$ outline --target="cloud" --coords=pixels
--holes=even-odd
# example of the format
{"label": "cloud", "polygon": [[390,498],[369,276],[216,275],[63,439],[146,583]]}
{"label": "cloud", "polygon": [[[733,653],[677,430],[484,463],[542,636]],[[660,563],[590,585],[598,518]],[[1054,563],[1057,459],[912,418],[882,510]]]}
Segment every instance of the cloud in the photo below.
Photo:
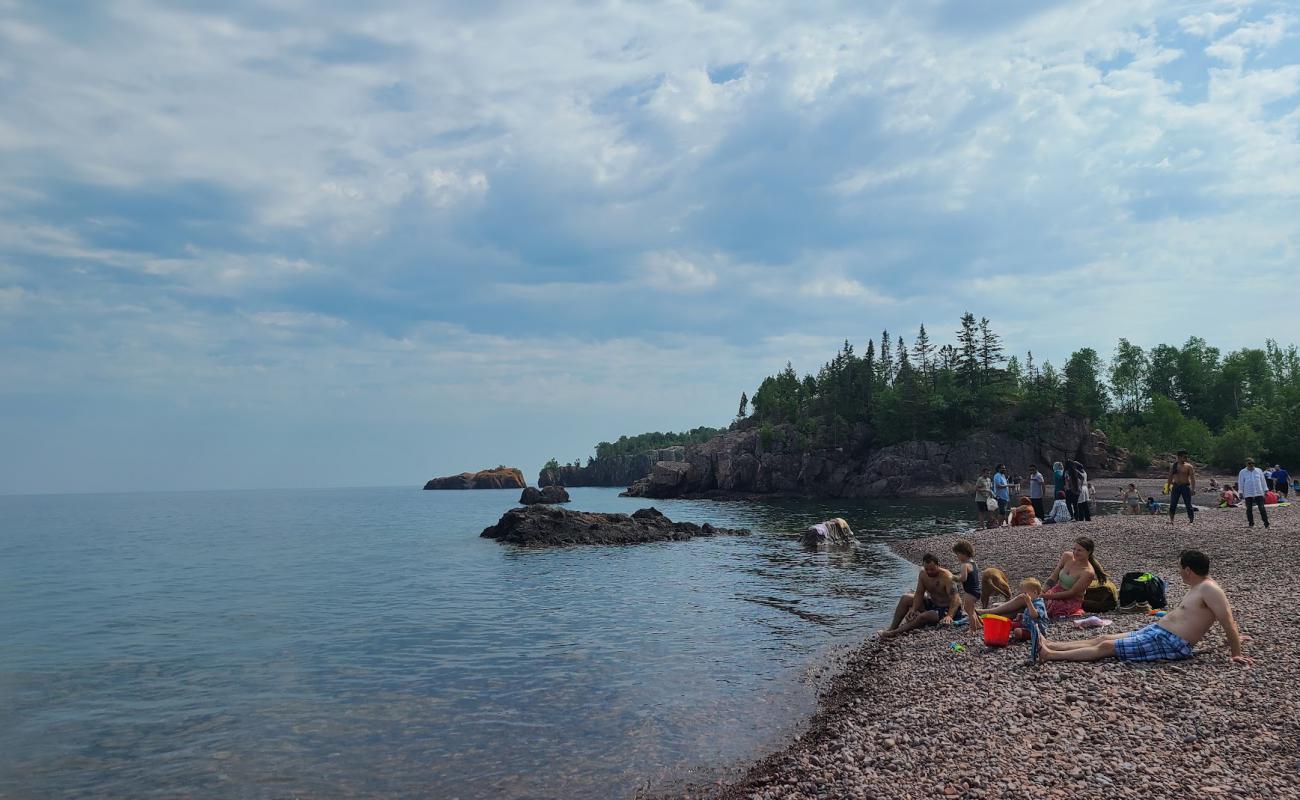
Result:
{"label": "cloud", "polygon": [[[1083,342],[1104,351],[1115,337],[1180,340],[1224,274],[1245,271],[1266,283],[1291,279],[1300,211],[1300,79],[1293,9],[1281,2],[1010,3],[974,12],[965,3],[669,4],[348,4],[312,2],[188,4],[120,0],[69,11],[58,4],[0,4],[0,341],[8,426],[21,431],[48,409],[95,404],[207,415],[227,426],[311,424],[380,432],[399,449],[412,444],[386,425],[427,423],[429,458],[453,472],[521,437],[527,459],[622,432],[727,419],[737,395],[787,360],[812,370],[847,336],[855,342],[926,323],[937,336],[966,309],[991,317],[1013,345],[1059,362]],[[1290,314],[1284,293],[1262,294],[1228,322],[1198,332],[1228,348],[1258,342]],[[361,464],[338,468],[337,482],[364,482]],[[84,451],[96,447],[94,412],[86,409]],[[52,465],[24,486],[68,474]],[[674,400],[681,385],[695,386],[691,405]]]}
{"label": "cloud", "polygon": [[690,260],[675,252],[656,252],[647,254],[640,277],[648,287],[673,292],[692,292],[712,288],[717,282],[717,274],[710,269],[697,263],[698,259]]}

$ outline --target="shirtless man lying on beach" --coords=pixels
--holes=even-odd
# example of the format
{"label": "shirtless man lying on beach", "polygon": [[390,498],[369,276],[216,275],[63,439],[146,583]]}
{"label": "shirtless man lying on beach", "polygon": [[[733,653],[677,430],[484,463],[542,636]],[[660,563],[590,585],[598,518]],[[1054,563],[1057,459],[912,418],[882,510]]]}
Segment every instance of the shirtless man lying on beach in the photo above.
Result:
{"label": "shirtless man lying on beach", "polygon": [[1179,606],[1157,622],[1135,632],[1109,635],[1080,641],[1050,642],[1039,636],[1037,658],[1044,661],[1095,661],[1111,657],[1129,661],[1181,660],[1193,656],[1192,646],[1201,640],[1216,621],[1222,626],[1230,649],[1232,662],[1250,666],[1254,661],[1242,654],[1242,644],[1250,639],[1239,634],[1229,601],[1220,586],[1208,576],[1210,559],[1198,550],[1184,550],[1180,556],[1180,574],[1189,589]]}
{"label": "shirtless man lying on beach", "polygon": [[933,554],[927,553],[923,557],[917,585],[915,592],[903,594],[895,610],[890,628],[879,633],[880,638],[887,638],[905,633],[921,626],[936,624],[949,625],[963,614],[955,583],[951,572],[940,565],[938,560]]}

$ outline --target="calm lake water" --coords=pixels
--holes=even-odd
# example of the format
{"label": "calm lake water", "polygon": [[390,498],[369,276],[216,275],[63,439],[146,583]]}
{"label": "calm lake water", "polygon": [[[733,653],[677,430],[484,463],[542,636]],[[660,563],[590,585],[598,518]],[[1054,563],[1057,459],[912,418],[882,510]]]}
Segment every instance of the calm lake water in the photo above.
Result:
{"label": "calm lake water", "polygon": [[[427,492],[395,488],[370,489],[0,497],[0,797],[240,797],[605,798],[717,778],[779,744],[815,706],[814,675],[831,648],[852,645],[877,626],[915,572],[884,549],[886,540],[959,530],[967,523],[967,501],[656,501],[671,518],[751,528],[755,535],[634,546],[523,550],[477,537],[518,499],[518,491]],[[805,550],[795,536],[807,523],[844,516],[864,540],[854,551]],[[631,512],[649,502],[618,497],[615,489],[573,489],[571,509]]]}

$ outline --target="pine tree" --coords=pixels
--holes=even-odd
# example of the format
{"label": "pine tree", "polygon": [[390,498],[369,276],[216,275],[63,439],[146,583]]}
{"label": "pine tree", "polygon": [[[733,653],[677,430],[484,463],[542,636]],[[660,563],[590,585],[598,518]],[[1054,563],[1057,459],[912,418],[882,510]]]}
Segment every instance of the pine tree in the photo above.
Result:
{"label": "pine tree", "polygon": [[915,364],[915,368],[928,377],[932,377],[933,364],[932,359],[935,348],[931,343],[925,327],[922,323],[915,341],[912,353]]}
{"label": "pine tree", "polygon": [[748,416],[748,407],[749,401],[747,393],[743,392],[740,400],[737,418],[738,420],[742,420]]}
{"label": "pine tree", "polygon": [[960,384],[966,388],[972,391],[978,387],[980,375],[979,343],[976,319],[969,311],[961,316],[961,327],[957,334],[958,348],[956,369]]}
{"label": "pine tree", "polygon": [[992,379],[994,370],[1004,361],[1003,348],[1000,337],[992,331],[988,318],[981,318],[979,322],[979,358],[984,382],[988,382]]}
{"label": "pine tree", "polygon": [[894,377],[891,351],[892,345],[888,330],[882,331],[879,358],[879,366],[881,377],[881,383],[886,386],[891,385]]}

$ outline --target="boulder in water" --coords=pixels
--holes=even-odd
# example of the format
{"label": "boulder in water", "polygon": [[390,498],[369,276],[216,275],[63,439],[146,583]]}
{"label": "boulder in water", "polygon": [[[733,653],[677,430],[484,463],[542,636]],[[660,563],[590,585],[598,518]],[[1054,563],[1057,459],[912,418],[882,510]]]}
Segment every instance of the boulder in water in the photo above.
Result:
{"label": "boulder in water", "polygon": [[707,523],[701,525],[685,522],[674,522],[653,507],[638,510],[631,515],[612,513],[578,512],[542,505],[508,510],[496,524],[485,529],[480,536],[502,542],[526,546],[550,546],[580,544],[630,544],[670,540],[682,540],[700,536],[729,535],[747,535],[750,530],[717,528]]}
{"label": "boulder in water", "polygon": [[855,535],[846,521],[841,518],[834,518],[808,527],[803,535],[803,541],[810,546],[845,546],[857,543]]}
{"label": "boulder in water", "polygon": [[549,485],[539,489],[535,487],[526,487],[523,491],[519,501],[522,505],[553,504],[570,502],[570,498],[565,487],[556,485]]}

